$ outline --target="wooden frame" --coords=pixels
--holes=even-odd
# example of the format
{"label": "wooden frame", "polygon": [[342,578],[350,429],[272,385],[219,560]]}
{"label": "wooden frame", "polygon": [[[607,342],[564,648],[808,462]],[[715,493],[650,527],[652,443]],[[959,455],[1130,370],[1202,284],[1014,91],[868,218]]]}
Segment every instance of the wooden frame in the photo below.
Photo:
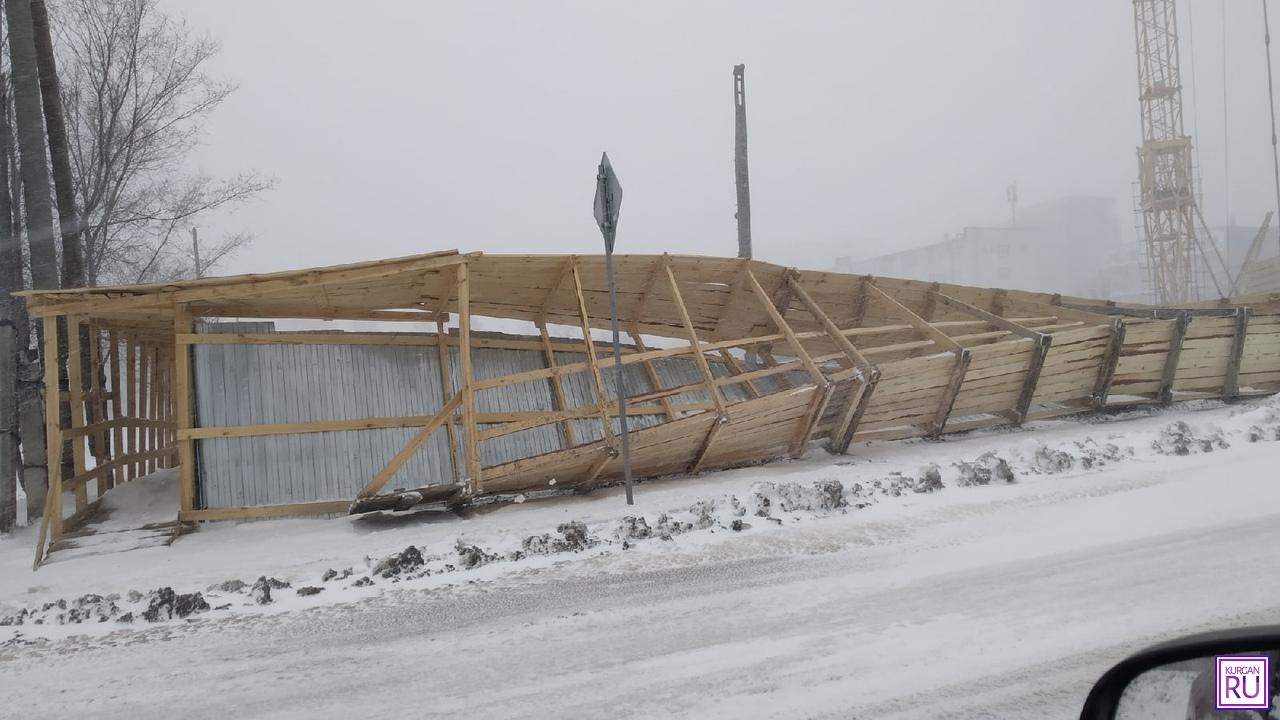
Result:
{"label": "wooden frame", "polygon": [[[460,499],[546,487],[551,477],[585,489],[618,477],[613,421],[619,403],[608,399],[604,373],[617,364],[590,336],[608,325],[607,289],[602,256],[510,256],[449,252],[311,270],[138,286],[21,293],[47,330],[42,352],[56,358],[56,324],[65,316],[68,330],[68,388],[57,392],[57,367],[46,367],[50,482],[39,552],[88,515],[102,493],[155,470],[178,465],[181,523],[345,511],[351,499],[248,508],[201,508],[198,445],[211,439],[401,427],[418,428],[415,436],[360,485],[360,498],[381,497],[391,478],[435,431],[448,433],[452,484],[465,488]],[[966,378],[1003,347],[1019,354],[1018,365],[1000,385],[1008,421],[1105,405],[1118,371],[1126,384],[1145,382],[1157,400],[1170,401],[1184,342],[1197,357],[1196,387],[1219,382],[1223,398],[1239,396],[1242,373],[1280,372],[1280,352],[1249,340],[1272,322],[1251,322],[1250,303],[1259,317],[1277,312],[1270,295],[1186,308],[1154,308],[1019,291],[827,273],[805,273],[753,260],[664,255],[615,257],[621,323],[632,337],[620,363],[640,363],[650,387],[625,388],[630,411],[647,419],[633,436],[638,477],[751,463],[802,452],[817,438],[835,452],[848,452],[855,438],[917,437],[945,433],[963,386]],[[192,356],[202,345],[435,346],[442,402],[433,414],[214,427],[196,422]],[[434,332],[198,332],[194,320],[201,317],[274,317],[435,323]],[[516,433],[554,423],[565,438],[559,449],[504,463],[483,463],[479,447]],[[1175,321],[1168,349],[1139,344],[1161,367],[1136,381],[1124,364],[1126,327],[1144,318]],[[551,409],[477,412],[476,393],[524,383],[541,384]],[[476,347],[538,354],[541,368],[477,378]],[[473,315],[531,322],[537,335],[472,334]],[[910,394],[922,408],[907,427],[886,427],[884,406]],[[564,377],[587,373],[597,402],[572,408]],[[698,375],[665,385],[657,365],[674,359],[693,361]],[[584,443],[574,424],[584,419],[601,422],[603,439]],[[62,428],[55,408],[64,396],[72,409],[69,426]],[[557,337],[551,325],[576,325],[583,338]],[[1204,379],[1203,359],[1222,360],[1220,374]],[[556,352],[586,352],[582,362],[557,363]],[[71,442],[70,478],[56,461]],[[1037,393],[1047,388],[1049,406],[1032,408]],[[84,378],[78,359],[86,355],[95,374]],[[706,402],[677,397],[691,391],[707,393]],[[937,351],[954,354],[954,362],[928,360]],[[457,314],[457,333],[445,332],[451,311]]]}

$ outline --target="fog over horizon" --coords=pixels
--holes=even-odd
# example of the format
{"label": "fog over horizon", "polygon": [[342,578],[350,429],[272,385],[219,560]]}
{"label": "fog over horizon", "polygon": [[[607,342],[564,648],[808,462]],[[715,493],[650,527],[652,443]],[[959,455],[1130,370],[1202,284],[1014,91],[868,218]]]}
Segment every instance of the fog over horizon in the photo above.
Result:
{"label": "fog over horizon", "polygon": [[[591,214],[595,164],[607,150],[625,189],[618,252],[735,255],[732,65],[746,63],[754,249],[757,259],[826,270],[839,255],[862,258],[932,243],[967,226],[1008,223],[1007,184],[1016,181],[1022,206],[1079,195],[1112,197],[1125,244],[1136,242],[1131,204],[1140,136],[1132,3],[1126,0],[941,2],[455,3],[311,3],[160,0],[223,46],[209,70],[240,87],[213,116],[196,163],[219,176],[253,168],[276,180],[276,187],[243,207],[208,218],[200,232],[218,235],[247,228],[257,239],[217,273],[259,272],[457,248],[490,252],[597,253],[603,248]],[[1183,0],[1179,3],[1186,130],[1198,148],[1205,217],[1210,224],[1257,225],[1274,201],[1261,3]],[[1226,122],[1224,135],[1223,11],[1226,19]]]}

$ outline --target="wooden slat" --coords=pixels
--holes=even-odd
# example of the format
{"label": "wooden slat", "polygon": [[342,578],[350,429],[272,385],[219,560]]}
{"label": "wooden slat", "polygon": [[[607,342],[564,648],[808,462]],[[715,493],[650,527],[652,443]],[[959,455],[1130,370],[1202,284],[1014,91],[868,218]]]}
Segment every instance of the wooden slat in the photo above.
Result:
{"label": "wooden slat", "polygon": [[747,283],[776,326],[786,338],[791,347],[792,351],[801,362],[815,384],[821,387],[827,382],[821,371],[801,344],[800,340],[783,317],[750,269],[747,270]]}
{"label": "wooden slat", "polygon": [[1041,335],[1036,336],[1036,344],[1031,354],[1030,361],[1011,420],[1019,426],[1025,422],[1040,378],[1043,367],[1053,339],[1052,335]]}
{"label": "wooden slat", "polygon": [[[82,428],[86,425],[83,392],[82,347],[80,333],[80,325],[83,319],[78,316],[70,316],[65,319],[68,348],[67,365],[70,416],[71,428]],[[86,467],[85,439],[78,437],[72,440],[73,471],[75,475],[84,474]],[[79,485],[73,490],[77,513],[88,506],[87,492],[84,485]]]}
{"label": "wooden slat", "polygon": [[295,516],[315,515],[339,513],[346,514],[352,503],[346,501],[321,501],[313,502],[281,505],[251,506],[228,508],[212,508],[179,512],[179,522],[212,521],[224,521],[248,519],[262,519]]}
{"label": "wooden slat", "polygon": [[991,325],[1019,336],[1038,340],[1043,334],[1018,323],[936,291],[932,291],[928,297],[949,307],[981,319]]}
{"label": "wooden slat", "polygon": [[[109,356],[109,365],[111,373],[110,385],[112,390],[111,395],[112,436],[111,461],[118,461],[124,454],[124,438],[125,428],[117,421],[124,416],[123,409],[122,372],[121,353],[122,342],[116,330],[108,330]],[[109,489],[115,486],[120,475],[119,465],[116,465],[110,474],[104,478]]]}
{"label": "wooden slat", "polygon": [[[561,378],[558,373],[550,376],[552,392],[553,409],[559,411],[568,410],[568,405]],[[547,368],[552,370],[556,369],[557,364],[546,326],[545,322],[539,321],[537,324],[544,347],[544,356]],[[578,444],[572,421],[566,419],[562,422],[561,427],[566,447],[572,447]]]}
{"label": "wooden slat", "polygon": [[357,499],[367,498],[379,492],[395,474],[440,427],[450,418],[461,402],[463,396],[457,395],[451,399],[417,432],[410,439],[366,485],[358,494]]}
{"label": "wooden slat", "polygon": [[908,322],[920,333],[938,345],[940,349],[958,351],[961,346],[952,338],[923,319],[878,286],[873,283],[868,285],[871,295],[889,308],[892,312]]}
{"label": "wooden slat", "polygon": [[603,436],[607,445],[611,447],[615,444],[615,434],[606,408],[608,401],[604,383],[591,334],[590,322],[583,294],[583,286],[575,258],[570,269],[580,315],[580,325],[583,336],[584,349],[594,385],[597,401],[596,405],[600,416]]}
{"label": "wooden slat", "polygon": [[1237,307],[1234,322],[1234,334],[1222,392],[1224,397],[1234,399],[1240,396],[1239,374],[1245,346],[1247,339],[1250,313],[1248,307]]}
{"label": "wooden slat", "polygon": [[45,410],[46,429],[48,488],[46,499],[49,515],[49,535],[53,542],[61,538],[64,530],[62,502],[63,498],[62,471],[62,457],[63,443],[61,438],[58,363],[57,317],[47,315],[43,320],[43,347],[42,360],[44,368]]}
{"label": "wooden slat", "polygon": [[[174,387],[176,412],[175,423],[178,433],[178,454],[180,485],[180,513],[195,511],[196,490],[195,485],[196,474],[194,440],[182,438],[182,431],[191,429],[195,423],[192,402],[191,361],[192,347],[175,344],[175,370]],[[175,335],[190,333],[192,329],[192,321],[185,305],[179,305],[175,307],[174,330]]]}
{"label": "wooden slat", "polygon": [[951,377],[943,394],[933,420],[931,434],[936,437],[942,434],[945,430],[945,426],[962,384],[968,367],[971,361],[971,354],[969,350],[963,349],[956,353],[956,359]]}
{"label": "wooden slat", "polygon": [[456,266],[456,287],[459,322],[459,359],[463,386],[461,390],[464,431],[464,451],[468,477],[466,482],[467,492],[476,493],[483,491],[483,483],[476,418],[475,392],[476,382],[474,377],[471,352],[471,334],[470,293],[467,264],[463,263]]}
{"label": "wooden slat", "polygon": [[1160,403],[1168,403],[1172,401],[1172,390],[1185,336],[1192,317],[1188,312],[1180,312],[1175,319],[1174,327],[1161,378],[1161,383],[1156,398]]}

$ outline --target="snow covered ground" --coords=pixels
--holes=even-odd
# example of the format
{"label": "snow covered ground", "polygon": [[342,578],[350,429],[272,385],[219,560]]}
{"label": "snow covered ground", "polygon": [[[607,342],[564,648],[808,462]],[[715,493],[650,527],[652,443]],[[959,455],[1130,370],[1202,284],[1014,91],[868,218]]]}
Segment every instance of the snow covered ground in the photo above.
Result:
{"label": "snow covered ground", "polygon": [[[1015,431],[862,446],[840,459],[815,449],[806,460],[641,484],[631,509],[616,491],[481,510],[465,520],[446,515],[328,520],[284,520],[205,528],[166,547],[58,560],[31,573],[32,529],[0,543],[0,628],[0,684],[15,716],[35,718],[90,712],[97,717],[543,717],[1073,717],[1093,679],[1124,654],[1153,641],[1208,628],[1280,621],[1280,399],[1225,405],[1215,403],[1103,418],[1034,423]],[[249,590],[212,588],[232,579],[251,583],[261,576],[277,579],[270,604],[258,605]],[[161,475],[122,490],[160,499],[173,481]],[[198,592],[209,610],[155,591],[167,586],[181,596]]]}

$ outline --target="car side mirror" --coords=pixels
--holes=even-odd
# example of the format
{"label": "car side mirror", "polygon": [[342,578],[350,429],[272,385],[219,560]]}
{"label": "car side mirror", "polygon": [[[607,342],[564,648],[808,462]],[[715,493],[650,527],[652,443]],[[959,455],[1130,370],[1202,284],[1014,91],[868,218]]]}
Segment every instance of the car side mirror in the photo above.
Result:
{"label": "car side mirror", "polygon": [[1090,691],[1081,714],[1081,720],[1280,720],[1280,626],[1266,626],[1194,635],[1152,647],[1127,658],[1106,672]]}

